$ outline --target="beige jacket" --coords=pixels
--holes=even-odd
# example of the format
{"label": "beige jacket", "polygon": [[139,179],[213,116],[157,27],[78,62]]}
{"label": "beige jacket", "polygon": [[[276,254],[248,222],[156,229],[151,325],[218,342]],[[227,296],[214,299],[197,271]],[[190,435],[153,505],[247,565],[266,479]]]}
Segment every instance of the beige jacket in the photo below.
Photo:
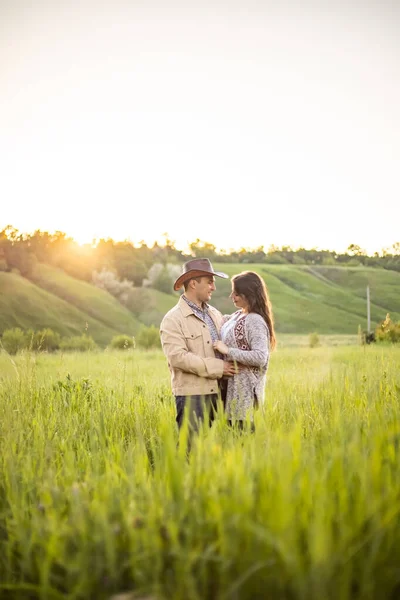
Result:
{"label": "beige jacket", "polygon": [[[218,380],[223,374],[223,360],[215,357],[210,331],[205,323],[195,315],[182,296],[177,305],[168,312],[163,319],[160,326],[160,332],[162,347],[167,358],[171,376],[172,391],[174,395],[200,395],[218,393]],[[209,305],[209,312],[219,332],[221,328],[223,318],[221,313]]]}

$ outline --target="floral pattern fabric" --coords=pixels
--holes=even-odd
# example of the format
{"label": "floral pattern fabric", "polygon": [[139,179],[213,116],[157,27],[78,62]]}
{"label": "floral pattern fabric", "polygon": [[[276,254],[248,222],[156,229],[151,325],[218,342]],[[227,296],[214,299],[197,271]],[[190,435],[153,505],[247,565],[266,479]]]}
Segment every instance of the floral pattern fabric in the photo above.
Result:
{"label": "floral pattern fabric", "polygon": [[221,329],[221,340],[230,348],[227,358],[241,364],[242,368],[238,374],[233,377],[228,378],[226,404],[226,412],[229,419],[245,420],[249,415],[252,420],[254,407],[263,403],[270,352],[269,347],[269,331],[264,319],[256,313],[243,314],[241,310],[226,317]]}

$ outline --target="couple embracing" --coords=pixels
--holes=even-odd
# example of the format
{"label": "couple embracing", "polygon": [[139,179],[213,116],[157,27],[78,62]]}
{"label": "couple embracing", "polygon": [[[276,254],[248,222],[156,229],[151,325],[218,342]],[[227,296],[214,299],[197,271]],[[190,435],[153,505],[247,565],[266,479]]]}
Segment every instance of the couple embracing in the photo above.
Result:
{"label": "couple embracing", "polygon": [[210,260],[204,258],[190,260],[183,265],[183,271],[173,286],[177,292],[183,285],[184,291],[177,304],[164,317],[159,328],[163,350],[167,360],[171,375],[172,391],[175,397],[178,427],[182,426],[185,413],[188,417],[190,430],[196,431],[200,420],[207,419],[211,425],[220,398],[222,401],[229,424],[236,423],[241,429],[248,419],[253,427],[253,413],[255,408],[263,402],[270,352],[274,349],[276,342],[271,304],[264,281],[256,272],[246,271],[232,277],[232,290],[230,297],[237,310],[230,315],[223,315],[215,308],[208,304],[216,288],[215,277],[230,278],[227,274],[213,270]]}

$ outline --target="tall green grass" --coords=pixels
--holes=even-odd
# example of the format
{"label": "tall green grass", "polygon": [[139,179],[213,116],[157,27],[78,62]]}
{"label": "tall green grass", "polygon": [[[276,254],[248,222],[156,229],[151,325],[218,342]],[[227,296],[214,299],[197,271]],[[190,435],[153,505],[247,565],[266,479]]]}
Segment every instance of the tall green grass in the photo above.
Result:
{"label": "tall green grass", "polygon": [[232,432],[221,418],[198,436],[187,459],[184,442],[179,445],[167,367],[162,352],[108,352],[86,355],[22,355],[12,359],[0,354],[0,598],[104,599],[126,590],[160,599],[195,600],[312,599],[397,598],[400,592],[400,475],[399,456],[400,434],[400,349],[369,347],[280,349],[272,356],[264,410],[257,413],[255,434]]}

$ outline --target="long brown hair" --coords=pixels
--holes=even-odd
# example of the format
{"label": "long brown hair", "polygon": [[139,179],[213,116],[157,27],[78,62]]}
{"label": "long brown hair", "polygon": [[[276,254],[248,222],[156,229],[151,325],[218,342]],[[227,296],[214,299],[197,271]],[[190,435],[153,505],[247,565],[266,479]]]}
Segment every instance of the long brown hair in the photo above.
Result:
{"label": "long brown hair", "polygon": [[276,346],[276,338],[274,328],[274,321],[271,303],[266,285],[264,281],[256,272],[249,271],[245,271],[232,277],[233,287],[235,293],[245,298],[249,305],[248,312],[253,312],[258,314],[263,317],[269,330],[270,338],[270,347],[272,351]]}

